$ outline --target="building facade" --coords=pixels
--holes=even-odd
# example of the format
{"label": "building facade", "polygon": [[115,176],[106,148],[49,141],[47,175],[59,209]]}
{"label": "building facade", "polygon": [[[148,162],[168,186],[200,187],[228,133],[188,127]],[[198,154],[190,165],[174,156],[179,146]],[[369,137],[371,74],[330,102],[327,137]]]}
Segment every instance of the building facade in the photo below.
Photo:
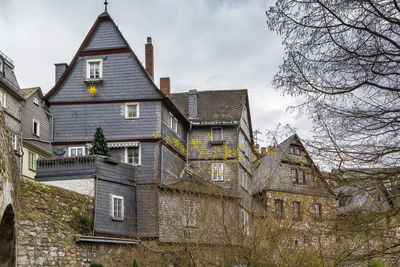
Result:
{"label": "building facade", "polygon": [[25,100],[22,107],[21,117],[23,141],[22,146],[23,157],[22,162],[22,176],[26,178],[34,179],[37,167],[36,163],[38,159],[51,157],[51,150],[50,139],[52,132],[52,116],[49,112],[48,108],[42,100],[43,96],[41,89],[38,87],[33,88],[21,89]]}
{"label": "building facade", "polygon": [[22,157],[21,148],[22,139],[21,128],[21,109],[23,98],[16,76],[14,72],[14,65],[13,61],[0,51],[0,105],[4,114],[6,126],[7,126],[15,153],[18,165],[19,167],[21,164]]}

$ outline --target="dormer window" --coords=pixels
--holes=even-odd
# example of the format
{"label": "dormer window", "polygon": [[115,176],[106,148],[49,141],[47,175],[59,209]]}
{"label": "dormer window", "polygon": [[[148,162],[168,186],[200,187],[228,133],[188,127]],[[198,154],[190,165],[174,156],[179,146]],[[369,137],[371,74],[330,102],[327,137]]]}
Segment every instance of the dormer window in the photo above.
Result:
{"label": "dormer window", "polygon": [[5,110],[7,106],[6,103],[7,103],[6,98],[6,93],[1,91],[0,92],[0,104]]}
{"label": "dormer window", "polygon": [[101,80],[103,77],[102,64],[102,60],[100,59],[95,59],[93,60],[87,60],[86,69],[86,79],[93,81],[94,80]]}
{"label": "dormer window", "polygon": [[35,96],[33,99],[33,103],[36,105],[39,105],[39,101]]}
{"label": "dormer window", "polygon": [[300,155],[301,153],[301,147],[300,147],[296,145],[290,145],[290,154],[295,155]]}

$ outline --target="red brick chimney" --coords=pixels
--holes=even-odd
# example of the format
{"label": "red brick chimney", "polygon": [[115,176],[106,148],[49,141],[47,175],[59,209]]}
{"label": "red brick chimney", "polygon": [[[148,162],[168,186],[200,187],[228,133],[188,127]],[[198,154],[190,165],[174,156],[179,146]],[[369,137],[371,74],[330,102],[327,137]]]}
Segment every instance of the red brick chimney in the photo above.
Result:
{"label": "red brick chimney", "polygon": [[163,77],[161,78],[160,79],[160,90],[166,95],[170,94],[170,78],[168,77]]}
{"label": "red brick chimney", "polygon": [[154,59],[153,50],[152,39],[151,37],[147,37],[147,42],[145,46],[145,68],[152,78],[154,81]]}
{"label": "red brick chimney", "polygon": [[261,155],[266,155],[267,153],[267,148],[265,147],[261,147]]}

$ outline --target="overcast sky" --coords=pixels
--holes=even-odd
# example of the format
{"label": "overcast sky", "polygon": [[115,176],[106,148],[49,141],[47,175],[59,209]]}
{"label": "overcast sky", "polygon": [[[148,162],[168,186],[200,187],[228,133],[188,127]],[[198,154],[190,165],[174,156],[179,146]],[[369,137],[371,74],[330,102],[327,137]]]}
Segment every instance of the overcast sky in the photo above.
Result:
{"label": "overcast sky", "polygon": [[[305,119],[299,119],[286,112],[287,106],[295,104],[298,100],[280,96],[272,87],[271,81],[282,61],[283,53],[281,38],[267,29],[265,11],[271,2],[265,0],[109,0],[108,11],[141,61],[144,62],[144,47],[147,35],[153,38],[155,62],[155,82],[159,85],[159,77],[171,76],[171,92],[182,92],[191,89],[205,90],[216,89],[248,89],[253,126],[253,130],[273,129],[278,123],[291,124],[301,136],[308,138],[310,125]],[[40,86],[45,94],[54,86],[54,63],[69,63],[98,15],[104,11],[103,0],[0,0],[0,50],[14,60],[16,74],[21,88]]]}

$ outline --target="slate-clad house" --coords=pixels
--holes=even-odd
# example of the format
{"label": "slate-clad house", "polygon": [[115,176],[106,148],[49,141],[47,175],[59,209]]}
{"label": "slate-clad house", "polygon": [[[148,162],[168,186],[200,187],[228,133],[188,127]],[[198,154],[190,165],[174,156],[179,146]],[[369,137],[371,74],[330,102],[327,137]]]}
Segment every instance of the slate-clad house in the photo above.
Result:
{"label": "slate-clad house", "polygon": [[241,204],[243,208],[241,214],[244,221],[248,221],[249,217],[251,197],[250,196],[250,186],[252,178],[251,169],[251,164],[253,141],[251,121],[247,90],[223,90],[203,91],[191,90],[187,93],[176,93],[168,95],[190,121],[190,130],[188,134],[189,160],[193,169],[199,171],[202,177],[207,177],[213,183],[225,189],[240,193],[242,197]]}
{"label": "slate-clad house", "polygon": [[[54,132],[52,142],[52,154],[56,157],[71,157],[87,155],[89,146],[97,127],[102,127],[111,151],[112,157],[123,162],[136,166],[132,172],[137,186],[137,205],[138,235],[145,237],[158,237],[158,185],[164,173],[162,162],[179,165],[179,173],[183,170],[185,157],[182,151],[160,141],[162,137],[167,136],[174,137],[186,144],[186,133],[188,126],[188,122],[183,115],[156,86],[151,75],[152,49],[151,38],[148,38],[146,46],[148,66],[147,70],[143,67],[107,12],[103,12],[97,19],[70,64],[56,64],[56,84],[45,97],[50,107],[54,120]],[[174,125],[169,125],[173,117]]]}
{"label": "slate-clad house", "polygon": [[[117,235],[118,223],[111,217],[113,206],[123,204],[121,209],[127,209],[129,205],[135,205],[135,216],[124,217],[123,222],[131,221],[130,225],[137,225],[131,236],[159,238],[160,232],[160,214],[165,207],[160,200],[160,194],[168,194],[165,188],[202,171],[206,167],[205,174],[218,190],[239,192],[244,200],[241,204],[244,208],[241,214],[249,220],[245,208],[250,197],[248,184],[251,179],[250,166],[252,139],[248,98],[246,90],[235,90],[200,92],[192,90],[187,94],[170,94],[170,78],[160,78],[160,90],[153,81],[154,70],[152,41],[149,37],[145,46],[146,53],[146,67],[142,65],[107,12],[99,16],[84,40],[70,64],[56,64],[56,84],[44,97],[50,107],[54,122],[52,133],[52,155],[58,158],[53,165],[44,160],[38,163],[39,168],[36,179],[40,181],[75,190],[82,184],[87,195],[93,184],[88,178],[65,175],[52,175],[52,168],[56,170],[70,159],[76,158],[85,161],[96,129],[101,126],[109,145],[112,160],[117,165],[109,168],[118,171],[120,163],[133,166],[128,180],[133,183],[135,190],[119,193],[123,189],[96,182],[94,193],[97,201],[104,201],[102,208],[109,209],[109,213],[96,216],[95,220],[112,221],[110,229],[98,233]],[[205,140],[204,144],[207,150],[219,150],[229,148],[224,155],[215,155],[211,157],[200,156],[192,149],[187,153],[187,140],[199,140]],[[109,180],[111,176],[106,176],[98,180]],[[126,231],[122,236],[129,236]],[[124,184],[129,187],[133,184]],[[105,193],[101,195],[96,191]],[[45,168],[45,174],[41,168]]]}
{"label": "slate-clad house", "polygon": [[22,138],[21,133],[21,107],[23,99],[24,99],[20,91],[20,88],[15,75],[14,70],[14,64],[12,60],[8,58],[5,54],[0,51],[0,106],[4,114],[5,118],[6,125],[9,131],[13,147],[14,148],[18,164],[20,167],[21,159],[21,142]]}
{"label": "slate-clad house", "polygon": [[23,155],[22,166],[22,176],[26,178],[34,179],[36,172],[36,161],[41,158],[51,158],[51,147],[50,142],[52,117],[48,108],[42,100],[43,96],[41,89],[38,86],[33,88],[27,88],[21,90],[25,100],[22,106],[21,114],[23,143],[22,146]]}

